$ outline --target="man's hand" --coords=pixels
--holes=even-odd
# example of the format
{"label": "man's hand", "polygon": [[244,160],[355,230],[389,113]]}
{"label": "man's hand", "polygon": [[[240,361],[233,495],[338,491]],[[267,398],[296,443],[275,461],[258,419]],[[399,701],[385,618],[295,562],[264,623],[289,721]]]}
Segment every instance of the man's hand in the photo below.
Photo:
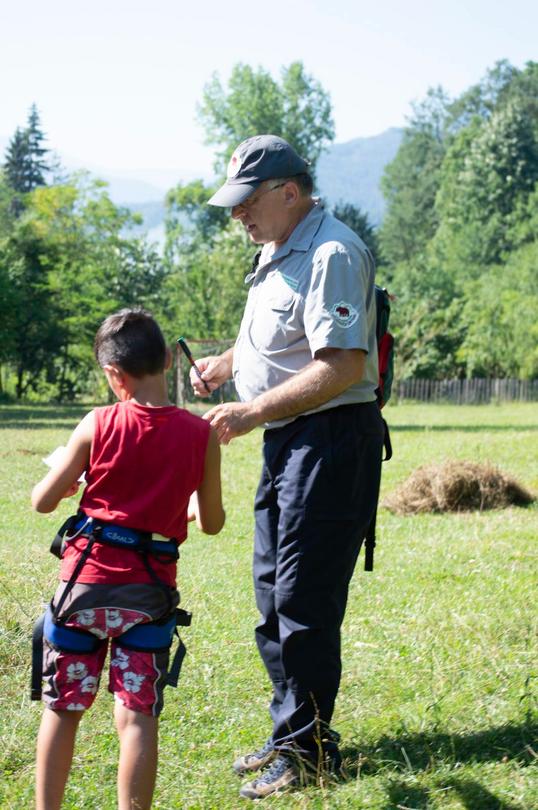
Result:
{"label": "man's hand", "polygon": [[215,430],[220,443],[226,445],[235,437],[246,434],[259,425],[263,421],[253,407],[251,402],[245,403],[224,403],[213,408],[205,414],[203,418],[209,421],[212,426]]}
{"label": "man's hand", "polygon": [[[195,360],[196,364],[202,375],[203,381],[197,376],[195,370],[191,368],[189,378],[195,394],[197,397],[207,397],[231,377],[231,356],[229,357],[227,352],[222,355],[218,356],[210,356]],[[204,382],[206,383],[211,392],[207,391]]]}

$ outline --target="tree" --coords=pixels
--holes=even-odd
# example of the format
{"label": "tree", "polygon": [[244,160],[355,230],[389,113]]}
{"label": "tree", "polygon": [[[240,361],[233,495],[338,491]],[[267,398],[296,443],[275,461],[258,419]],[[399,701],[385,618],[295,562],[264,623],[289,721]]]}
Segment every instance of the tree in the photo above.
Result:
{"label": "tree", "polygon": [[18,127],[7,148],[4,167],[6,182],[16,192],[24,194],[46,184],[45,175],[48,170],[48,165],[44,158],[48,151],[42,145],[45,137],[40,128],[39,115],[36,106],[32,105],[29,115],[27,127],[23,129]]}
{"label": "tree", "polygon": [[179,333],[195,338],[223,340],[235,337],[239,327],[248,291],[244,279],[252,264],[253,248],[239,224],[230,220],[226,227],[221,229],[213,237],[210,251],[199,233],[180,249],[174,269],[167,277],[163,288],[165,305],[165,324],[174,324]]}
{"label": "tree", "polygon": [[226,90],[215,73],[204,89],[203,100],[198,109],[198,116],[206,131],[206,143],[220,147],[215,162],[215,170],[222,174],[235,147],[243,140],[254,135],[270,133],[284,138],[303,156],[311,162],[313,175],[319,155],[334,138],[334,127],[329,96],[317,80],[305,73],[302,63],[296,62],[283,69],[280,85],[265,69],[253,70],[250,66],[239,63],[234,67]]}
{"label": "tree", "polygon": [[31,392],[46,393],[59,399],[71,399],[81,393],[91,391],[95,383],[95,365],[92,354],[92,344],[96,329],[104,317],[119,307],[140,304],[156,310],[160,305],[164,268],[159,258],[143,240],[125,235],[133,219],[127,210],[114,206],[100,182],[91,182],[84,176],[77,176],[70,184],[37,188],[27,194],[24,212],[13,220],[7,236],[0,240],[0,282],[6,275],[14,306],[10,327],[11,342],[5,358],[14,369],[16,396],[22,398]]}
{"label": "tree", "polygon": [[387,203],[387,210],[379,236],[381,250],[385,260],[390,264],[410,261],[425,251],[427,245],[435,233],[438,225],[438,217],[435,208],[435,200],[439,185],[439,173],[446,150],[447,126],[450,102],[442,87],[429,89],[425,101],[413,105],[413,113],[396,157],[386,168],[380,184]]}
{"label": "tree", "polygon": [[520,201],[527,199],[538,179],[538,133],[521,100],[510,100],[507,104],[496,110],[485,121],[475,118],[471,124],[460,132],[446,155],[441,176],[441,183],[436,205],[441,224],[436,239],[436,247],[455,275],[463,278],[476,277],[488,266],[500,263],[512,248],[511,231],[514,217],[520,209]]}

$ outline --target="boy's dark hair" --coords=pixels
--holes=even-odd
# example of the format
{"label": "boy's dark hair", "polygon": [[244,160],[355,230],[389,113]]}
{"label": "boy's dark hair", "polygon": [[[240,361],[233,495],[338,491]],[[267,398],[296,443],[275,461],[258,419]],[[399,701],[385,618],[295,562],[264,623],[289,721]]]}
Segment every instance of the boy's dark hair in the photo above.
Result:
{"label": "boy's dark hair", "polygon": [[166,362],[166,344],[160,328],[149,312],[141,308],[126,308],[107,317],[98,329],[94,344],[94,351],[98,364],[102,367],[109,364],[118,366],[127,373],[136,378],[140,378],[147,375],[154,375],[164,370]]}

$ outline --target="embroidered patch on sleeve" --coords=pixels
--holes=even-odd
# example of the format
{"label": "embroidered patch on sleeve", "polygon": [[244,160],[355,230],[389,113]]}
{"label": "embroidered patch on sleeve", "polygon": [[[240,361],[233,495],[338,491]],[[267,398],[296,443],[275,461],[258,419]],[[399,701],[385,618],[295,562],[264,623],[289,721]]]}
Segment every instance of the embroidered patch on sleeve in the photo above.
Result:
{"label": "embroidered patch on sleeve", "polygon": [[349,328],[358,320],[358,312],[352,304],[344,301],[339,301],[333,305],[330,311],[331,316],[335,320],[337,324],[343,328]]}

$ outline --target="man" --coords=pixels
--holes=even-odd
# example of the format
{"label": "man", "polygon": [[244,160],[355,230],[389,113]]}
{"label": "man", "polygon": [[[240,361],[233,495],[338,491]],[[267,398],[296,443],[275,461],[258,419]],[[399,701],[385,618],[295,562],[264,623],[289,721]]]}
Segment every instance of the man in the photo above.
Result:
{"label": "man", "polygon": [[[241,796],[254,799],[303,783],[326,767],[339,770],[338,734],[329,729],[341,674],[340,633],[351,575],[378,497],[383,437],[383,429],[375,393],[378,379],[375,329],[374,264],[367,247],[350,229],[324,211],[322,204],[313,197],[308,165],[284,140],[269,134],[246,139],[230,159],[227,181],[208,203],[231,208],[231,216],[241,222],[253,243],[263,246],[258,262],[246,279],[251,285],[237,343],[222,355],[198,360],[203,379],[212,391],[232,376],[242,402],[217,405],[206,415],[223,443],[265,424],[262,475],[255,500],[254,587],[261,618],[256,630],[257,646],[273,685],[271,737],[259,751],[238,758],[233,767],[239,775],[258,776],[241,788]],[[193,374],[192,383],[197,395],[207,396],[203,383]]]}

